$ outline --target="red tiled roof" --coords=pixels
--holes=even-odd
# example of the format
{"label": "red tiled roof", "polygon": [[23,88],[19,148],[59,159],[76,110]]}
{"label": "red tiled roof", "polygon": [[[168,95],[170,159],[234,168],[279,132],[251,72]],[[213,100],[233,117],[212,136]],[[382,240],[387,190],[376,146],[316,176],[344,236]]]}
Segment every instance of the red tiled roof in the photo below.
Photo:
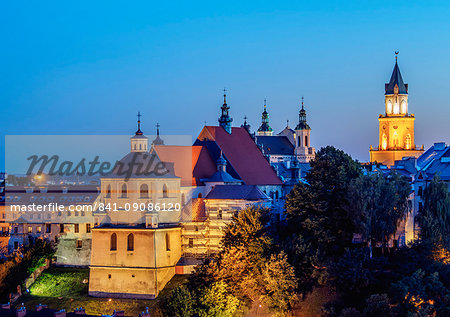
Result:
{"label": "red tiled roof", "polygon": [[200,185],[200,179],[208,178],[216,172],[216,167],[207,150],[207,149],[202,146],[184,146],[162,145],[157,145],[153,147],[161,161],[166,162],[170,162],[174,164],[174,171],[176,176],[181,177],[181,186]]}
{"label": "red tiled roof", "polygon": [[[236,127],[231,128],[233,133],[229,134],[221,127],[209,126],[205,126],[199,135],[194,145],[201,145],[205,141],[214,141],[223,153],[229,163],[246,185],[280,185],[283,184],[246,130],[244,128]],[[214,160],[214,154],[210,153]]]}

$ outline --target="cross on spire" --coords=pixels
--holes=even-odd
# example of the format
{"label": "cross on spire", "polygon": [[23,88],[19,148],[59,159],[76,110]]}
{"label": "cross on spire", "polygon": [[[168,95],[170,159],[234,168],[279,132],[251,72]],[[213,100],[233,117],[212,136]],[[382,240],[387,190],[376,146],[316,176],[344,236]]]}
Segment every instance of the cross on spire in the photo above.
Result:
{"label": "cross on spire", "polygon": [[395,56],[396,64],[397,62],[399,51],[395,51]]}
{"label": "cross on spire", "polygon": [[141,120],[140,121],[142,114],[141,116],[140,112],[139,111],[137,115],[138,119],[138,122],[137,120],[138,126],[138,128],[136,132],[136,135],[141,135],[143,134],[140,128]]}
{"label": "cross on spire", "polygon": [[265,97],[264,102],[264,110],[266,110],[266,101],[267,101]]}
{"label": "cross on spire", "polygon": [[227,92],[226,88],[223,89],[224,95],[224,104],[226,104],[226,90]]}
{"label": "cross on spire", "polygon": [[302,96],[301,98],[302,102],[301,100],[302,109],[303,111],[304,107],[304,97]]}
{"label": "cross on spire", "polygon": [[160,133],[159,130],[160,124],[158,123],[156,125],[157,131],[157,135],[158,137]]}

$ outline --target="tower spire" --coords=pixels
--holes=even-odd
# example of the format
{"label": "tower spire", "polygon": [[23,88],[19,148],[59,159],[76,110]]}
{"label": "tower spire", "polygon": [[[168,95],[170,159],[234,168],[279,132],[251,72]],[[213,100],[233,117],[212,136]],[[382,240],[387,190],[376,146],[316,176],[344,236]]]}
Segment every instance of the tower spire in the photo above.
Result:
{"label": "tower spire", "polygon": [[143,131],[142,133],[140,126],[141,122],[141,119],[140,121],[142,114],[141,116],[140,112],[138,112],[137,117],[138,117],[137,124],[138,129],[137,130],[135,134],[138,135],[143,135]]}
{"label": "tower spire", "polygon": [[158,122],[156,125],[157,130],[157,134],[155,139],[153,140],[152,145],[164,145],[164,143],[163,139],[160,138],[160,130],[159,132],[160,125]]}
{"label": "tower spire", "polygon": [[221,108],[221,115],[219,119],[218,118],[219,125],[225,129],[225,131],[231,134],[232,130],[231,127],[231,123],[233,119],[229,116],[229,111],[230,107],[227,105],[226,98],[226,90],[225,88],[223,89],[224,93],[224,102]]}
{"label": "tower spire", "polygon": [[272,135],[273,131],[269,124],[269,116],[267,110],[266,99],[264,99],[264,110],[262,113],[262,121],[261,125],[258,129],[258,135]]}
{"label": "tower spire", "polygon": [[306,112],[304,108],[304,98],[302,95],[301,102],[301,109],[299,112],[299,122],[296,128],[296,130],[310,130],[310,128],[308,124],[307,123],[306,116]]}

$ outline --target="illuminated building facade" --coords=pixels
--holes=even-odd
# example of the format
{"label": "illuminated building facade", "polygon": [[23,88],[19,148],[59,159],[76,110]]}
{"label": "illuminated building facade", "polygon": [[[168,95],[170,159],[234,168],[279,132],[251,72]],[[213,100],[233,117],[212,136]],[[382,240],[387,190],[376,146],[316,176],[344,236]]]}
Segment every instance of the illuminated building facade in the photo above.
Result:
{"label": "illuminated building facade", "polygon": [[423,152],[423,147],[417,148],[415,144],[414,127],[415,115],[408,113],[408,84],[405,84],[400,72],[396,56],[396,61],[392,75],[389,83],[385,84],[385,114],[379,114],[379,146],[375,150],[371,145],[370,152],[370,161],[384,164],[388,166],[392,166],[396,160],[400,160],[404,157],[419,157]]}

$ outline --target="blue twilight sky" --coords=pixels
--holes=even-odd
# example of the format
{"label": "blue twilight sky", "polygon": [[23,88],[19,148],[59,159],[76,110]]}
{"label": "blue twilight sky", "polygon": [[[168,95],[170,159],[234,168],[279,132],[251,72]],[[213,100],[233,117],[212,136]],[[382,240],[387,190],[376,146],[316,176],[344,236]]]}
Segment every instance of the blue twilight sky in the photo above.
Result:
{"label": "blue twilight sky", "polygon": [[253,129],[259,127],[263,101],[266,97],[272,127],[277,132],[285,127],[287,118],[293,127],[297,123],[300,97],[304,94],[309,123],[312,128],[312,143],[317,148],[329,144],[343,149],[362,162],[368,160],[368,146],[378,144],[378,114],[384,111],[383,99],[384,83],[388,81],[394,65],[394,50],[400,50],[399,65],[410,90],[409,111],[416,114],[416,143],[428,147],[435,141],[449,141],[450,137],[450,80],[450,3],[445,1],[198,1],[176,2],[172,1],[1,1],[0,6],[0,104],[1,110],[0,171],[4,163],[4,135],[27,134],[87,134],[128,135],[135,131],[136,111],[143,112],[143,132],[154,135],[156,122],[161,123],[161,133],[198,135],[204,123],[216,126],[222,99],[222,87],[228,88],[228,100],[235,126],[241,124],[246,114]]}

